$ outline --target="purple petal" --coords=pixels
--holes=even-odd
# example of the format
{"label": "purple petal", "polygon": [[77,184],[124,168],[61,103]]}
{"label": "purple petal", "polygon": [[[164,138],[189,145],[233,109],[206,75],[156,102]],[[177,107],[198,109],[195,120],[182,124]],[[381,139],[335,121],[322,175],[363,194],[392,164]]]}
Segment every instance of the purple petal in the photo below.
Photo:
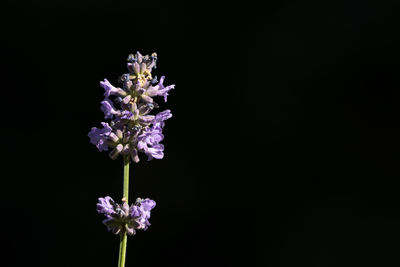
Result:
{"label": "purple petal", "polygon": [[111,118],[114,116],[112,115],[117,115],[121,113],[114,108],[112,101],[109,99],[107,99],[101,102],[101,108],[100,106],[101,112],[102,110],[105,116],[105,119]]}
{"label": "purple petal", "polygon": [[104,198],[98,198],[99,203],[97,203],[97,212],[105,215],[110,216],[115,213],[114,206],[113,208],[114,201],[111,197],[107,196]]}
{"label": "purple petal", "polygon": [[150,161],[152,158],[161,159],[164,157],[164,152],[163,154],[164,146],[161,144],[157,144],[147,149],[146,153],[148,157],[148,161]]}
{"label": "purple petal", "polygon": [[175,85],[170,85],[166,87],[163,84],[163,82],[165,78],[165,76],[162,76],[160,79],[159,83],[155,86],[152,86],[148,88],[146,92],[147,94],[148,95],[152,97],[153,96],[164,96],[164,101],[167,102],[167,100],[168,92],[172,89],[174,89]]}
{"label": "purple petal", "polygon": [[155,118],[154,123],[153,123],[155,127],[159,126],[159,127],[163,128],[165,124],[164,121],[172,117],[171,111],[169,110],[165,110],[165,111],[158,113]]}
{"label": "purple petal", "polygon": [[100,152],[103,151],[107,151],[108,149],[107,141],[108,137],[112,130],[112,129],[107,123],[103,122],[101,123],[104,127],[105,128],[101,129],[94,127],[91,130],[88,134],[89,139],[90,137],[90,142],[96,146]]}
{"label": "purple petal", "polygon": [[156,206],[156,202],[155,201],[148,198],[145,199],[145,200],[141,202],[141,205],[145,211],[149,211],[155,207]]}
{"label": "purple petal", "polygon": [[112,85],[111,84],[107,79],[104,79],[104,81],[101,81],[100,84],[103,87],[105,91],[104,95],[106,98],[110,96],[111,95],[118,95],[125,96],[126,94],[126,92],[120,88],[117,88]]}

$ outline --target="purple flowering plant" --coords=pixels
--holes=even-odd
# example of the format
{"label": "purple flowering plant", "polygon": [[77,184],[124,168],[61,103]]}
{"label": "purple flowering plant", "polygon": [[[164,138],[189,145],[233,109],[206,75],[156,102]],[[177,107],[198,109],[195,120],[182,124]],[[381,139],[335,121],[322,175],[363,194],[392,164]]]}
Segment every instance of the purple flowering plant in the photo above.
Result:
{"label": "purple flowering plant", "polygon": [[123,196],[121,205],[108,196],[98,199],[97,211],[105,216],[103,223],[109,231],[120,236],[119,267],[124,267],[127,242],[127,235],[135,235],[137,230],[146,230],[150,225],[149,220],[152,210],[156,204],[155,200],[137,198],[135,202],[130,205],[128,203],[129,181],[129,169],[130,163],[138,163],[140,152],[147,156],[147,160],[156,159],[162,159],[164,155],[164,146],[160,143],[164,138],[162,132],[165,125],[164,121],[172,117],[170,110],[165,110],[154,115],[150,114],[153,110],[159,107],[152,97],[162,96],[167,103],[168,92],[176,85],[164,86],[164,75],[157,81],[157,76],[152,77],[152,70],[156,68],[157,54],[143,56],[138,52],[128,56],[127,68],[129,72],[120,76],[119,81],[123,86],[115,87],[106,79],[99,84],[104,88],[104,98],[100,108],[108,122],[101,122],[102,128],[93,127],[88,134],[91,143],[95,145],[99,151],[109,151],[109,157],[115,161],[120,155],[124,163]]}

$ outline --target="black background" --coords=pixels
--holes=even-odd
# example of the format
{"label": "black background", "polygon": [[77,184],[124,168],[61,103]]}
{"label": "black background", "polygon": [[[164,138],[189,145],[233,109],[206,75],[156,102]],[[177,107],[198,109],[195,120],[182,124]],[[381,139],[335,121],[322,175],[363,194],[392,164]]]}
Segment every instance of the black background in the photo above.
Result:
{"label": "black background", "polygon": [[113,161],[90,144],[87,134],[92,126],[99,126],[104,117],[98,107],[104,93],[98,82],[106,78],[116,85],[119,74],[126,73],[126,56],[139,50],[142,54],[159,53],[157,76],[166,75],[165,84],[177,84],[162,109],[169,108],[174,114],[165,127],[165,156],[163,160],[143,161],[131,168],[131,198],[148,197],[157,200],[149,229],[129,239],[127,266],[400,266],[400,255],[399,136],[399,79],[397,50],[400,46],[397,1],[340,1],[300,2],[278,1],[263,3],[248,2],[224,4],[216,1],[92,1],[5,1],[1,9],[1,140],[3,156],[1,178],[2,266],[116,266],[119,240],[107,231],[95,209],[97,198],[108,194],[118,200],[122,193],[122,160]]}

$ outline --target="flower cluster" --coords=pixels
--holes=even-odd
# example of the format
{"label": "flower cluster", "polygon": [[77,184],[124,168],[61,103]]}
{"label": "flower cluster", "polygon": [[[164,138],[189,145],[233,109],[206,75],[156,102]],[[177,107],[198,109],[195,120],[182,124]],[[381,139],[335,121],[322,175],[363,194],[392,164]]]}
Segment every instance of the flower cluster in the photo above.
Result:
{"label": "flower cluster", "polygon": [[135,203],[129,206],[123,198],[123,204],[117,204],[111,197],[107,196],[104,198],[98,198],[97,210],[100,214],[104,214],[106,218],[103,222],[107,227],[109,231],[115,234],[119,234],[125,231],[130,235],[135,235],[137,230],[141,229],[146,230],[150,225],[149,221],[150,215],[151,210],[156,206],[156,202],[152,200],[147,198],[145,199],[137,198]]}
{"label": "flower cluster", "polygon": [[138,152],[142,152],[146,154],[149,160],[154,158],[159,159],[163,158],[164,145],[160,144],[164,137],[162,133],[164,125],[164,121],[172,117],[170,110],[166,110],[154,115],[150,115],[151,111],[159,106],[152,98],[156,96],[163,96],[166,103],[168,93],[175,85],[164,86],[163,83],[165,78],[163,75],[158,82],[157,77],[152,78],[151,71],[156,68],[157,55],[154,53],[150,56],[143,56],[138,52],[134,55],[129,55],[127,66],[129,73],[124,74],[118,79],[122,84],[122,88],[115,87],[106,79],[99,84],[105,89],[104,94],[105,98],[101,103],[101,109],[104,113],[106,119],[110,119],[110,123],[104,122],[101,123],[104,128],[99,128],[93,127],[89,133],[90,142],[96,146],[99,151],[108,151],[111,147],[112,149],[109,155],[112,159],[116,159],[119,155],[130,156],[135,163],[139,162]]}

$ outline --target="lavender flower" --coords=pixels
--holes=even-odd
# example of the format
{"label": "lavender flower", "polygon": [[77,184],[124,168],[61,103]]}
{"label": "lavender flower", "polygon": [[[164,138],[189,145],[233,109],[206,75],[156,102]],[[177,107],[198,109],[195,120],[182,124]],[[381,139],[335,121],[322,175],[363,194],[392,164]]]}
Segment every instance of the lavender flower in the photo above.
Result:
{"label": "lavender flower", "polygon": [[135,217],[135,220],[137,224],[136,229],[140,229],[147,230],[148,226],[150,226],[151,225],[148,220],[149,219],[151,214],[151,210],[155,207],[156,203],[156,202],[148,198],[144,199],[137,198],[135,205],[132,205],[130,209],[131,214]]}
{"label": "lavender flower", "polygon": [[111,133],[112,129],[108,124],[109,123],[102,122],[101,124],[103,125],[103,129],[99,129],[95,127],[92,127],[92,128],[88,135],[90,139],[90,142],[96,146],[99,150],[100,152],[103,151],[107,151],[108,147],[107,143],[108,137]]}
{"label": "lavender flower", "polygon": [[104,88],[105,92],[104,95],[107,99],[110,95],[115,95],[126,96],[126,92],[120,88],[117,88],[111,85],[111,84],[106,78],[104,81],[100,82],[100,85]]}
{"label": "lavender flower", "polygon": [[164,75],[158,82],[157,77],[153,78],[151,73],[156,67],[157,56],[154,52],[151,56],[143,56],[139,52],[128,56],[127,68],[129,72],[120,76],[119,81],[123,86],[115,87],[106,79],[99,84],[104,88],[104,99],[101,103],[100,109],[108,122],[101,122],[103,128],[93,127],[88,134],[91,143],[95,145],[99,151],[106,151],[110,150],[109,157],[115,160],[120,154],[124,160],[123,197],[121,205],[108,196],[98,199],[97,212],[105,216],[103,223],[112,233],[120,235],[120,247],[118,267],[125,267],[127,235],[135,235],[138,229],[146,230],[150,225],[151,210],[155,207],[156,202],[150,199],[137,198],[135,203],[129,206],[127,201],[129,193],[129,166],[131,160],[136,163],[140,161],[139,152],[144,153],[149,161],[154,158],[159,159],[164,158],[164,145],[160,143],[164,138],[163,131],[166,120],[173,117],[169,109],[151,115],[153,110],[159,107],[152,97],[162,96],[166,102],[170,90],[174,89],[175,85],[164,86]]}
{"label": "lavender flower", "polygon": [[129,73],[123,74],[119,80],[122,84],[122,88],[113,86],[107,79],[99,83],[104,89],[105,98],[101,103],[101,111],[103,111],[105,118],[112,120],[108,123],[102,123],[104,128],[100,129],[93,127],[89,133],[90,141],[93,144],[101,151],[107,151],[111,149],[109,155],[112,159],[116,159],[119,155],[128,156],[135,162],[139,162],[139,151],[147,155],[148,161],[154,158],[161,159],[164,155],[164,146],[160,143],[164,138],[162,132],[165,125],[164,121],[172,117],[170,110],[166,110],[154,115],[149,114],[154,109],[158,108],[158,104],[154,101],[153,97],[160,96],[164,97],[164,101],[167,101],[168,92],[173,89],[175,85],[164,86],[165,75],[161,77],[160,81],[152,77],[151,71],[156,68],[157,55],[154,53],[150,56],[143,56],[138,52],[134,55],[129,55],[127,66]]}
{"label": "lavender flower", "polygon": [[167,100],[168,92],[175,87],[175,85],[171,85],[166,87],[163,85],[163,82],[165,78],[165,76],[162,76],[159,83],[156,86],[152,87],[152,86],[147,89],[147,95],[152,97],[153,96],[164,96],[164,101],[167,102]]}
{"label": "lavender flower", "polygon": [[157,114],[153,123],[155,127],[159,127],[163,128],[165,125],[164,121],[172,117],[170,110],[166,110]]}
{"label": "lavender flower", "polygon": [[100,198],[98,199],[99,203],[97,205],[97,210],[101,215],[101,213],[106,215],[107,216],[111,216],[114,212],[114,206],[115,202],[114,201],[111,197],[107,196],[104,198]]}
{"label": "lavender flower", "polygon": [[117,115],[121,113],[115,109],[113,105],[113,102],[109,99],[107,99],[101,102],[102,105],[100,109],[104,112],[105,118],[106,119],[112,118],[114,116],[112,115]]}
{"label": "lavender flower", "polygon": [[145,199],[137,198],[136,202],[130,206],[126,202],[123,198],[123,203],[119,204],[115,203],[111,197],[107,196],[104,198],[99,198],[98,200],[97,209],[98,213],[103,214],[107,217],[103,220],[103,224],[107,225],[108,230],[115,234],[118,234],[125,231],[130,235],[135,235],[137,230],[141,229],[146,230],[150,226],[149,219],[151,214],[151,210],[156,206],[156,202],[152,200],[147,198]]}

